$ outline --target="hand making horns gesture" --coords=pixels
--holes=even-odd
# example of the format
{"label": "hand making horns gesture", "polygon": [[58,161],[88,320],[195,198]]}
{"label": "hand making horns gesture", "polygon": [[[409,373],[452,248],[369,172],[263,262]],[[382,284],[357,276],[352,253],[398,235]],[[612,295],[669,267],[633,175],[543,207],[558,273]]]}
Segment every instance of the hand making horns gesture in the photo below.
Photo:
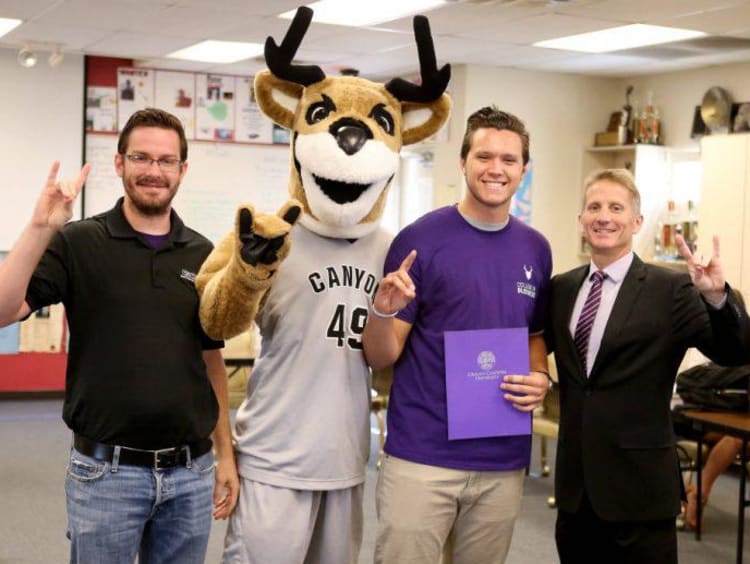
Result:
{"label": "hand making horns gesture", "polygon": [[91,164],[84,165],[76,179],[56,180],[60,165],[59,161],[55,161],[52,165],[45,185],[35,207],[33,218],[34,224],[41,227],[49,227],[58,229],[71,219],[73,211],[73,203],[81,190],[91,169]]}
{"label": "hand making horns gesture", "polygon": [[676,235],[675,240],[680,254],[686,262],[690,276],[695,287],[699,290],[706,300],[712,303],[720,302],[724,295],[725,291],[725,279],[720,259],[720,248],[718,236],[713,236],[713,253],[709,260],[705,265],[698,262],[681,235]]}

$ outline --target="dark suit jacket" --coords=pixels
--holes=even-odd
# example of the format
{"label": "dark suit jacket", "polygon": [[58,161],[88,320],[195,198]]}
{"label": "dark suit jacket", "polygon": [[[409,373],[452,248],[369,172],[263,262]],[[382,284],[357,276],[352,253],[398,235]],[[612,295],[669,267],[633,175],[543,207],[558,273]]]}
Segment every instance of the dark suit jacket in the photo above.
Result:
{"label": "dark suit jacket", "polygon": [[578,291],[589,269],[587,265],[555,277],[553,281],[548,321],[545,333],[550,351],[554,351],[559,377],[561,408],[555,482],[557,505],[563,512],[576,512],[585,490],[597,515],[604,520],[621,521],[669,519],[680,512],[680,479],[670,411],[670,401],[677,369],[687,348],[694,346],[722,365],[750,363],[750,325],[746,313],[730,290],[726,306],[716,311],[704,302],[686,274],[646,264],[636,256],[623,281],[604,332],[591,374],[588,379],[570,333],[569,324]]}

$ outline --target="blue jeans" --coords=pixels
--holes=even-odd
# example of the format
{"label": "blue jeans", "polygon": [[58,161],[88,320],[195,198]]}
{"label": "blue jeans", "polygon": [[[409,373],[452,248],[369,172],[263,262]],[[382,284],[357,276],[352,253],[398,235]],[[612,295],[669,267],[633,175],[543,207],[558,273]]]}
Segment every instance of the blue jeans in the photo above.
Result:
{"label": "blue jeans", "polygon": [[140,564],[202,564],[205,559],[212,517],[212,500],[214,484],[214,459],[211,451],[193,460],[190,468],[182,467],[160,470],[137,466],[121,465],[115,469],[111,463],[99,461],[71,449],[66,486],[68,521],[67,535],[71,542],[70,564],[133,564],[137,553]]}

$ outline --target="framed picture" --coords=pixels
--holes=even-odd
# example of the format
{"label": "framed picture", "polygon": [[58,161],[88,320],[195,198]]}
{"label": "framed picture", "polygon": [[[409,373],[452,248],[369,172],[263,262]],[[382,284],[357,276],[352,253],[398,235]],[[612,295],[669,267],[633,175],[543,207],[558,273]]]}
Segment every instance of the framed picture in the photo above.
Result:
{"label": "framed picture", "polygon": [[710,133],[707,129],[706,125],[701,115],[701,107],[696,105],[694,112],[690,138],[692,139],[696,139],[701,137]]}
{"label": "framed picture", "polygon": [[731,118],[731,132],[733,133],[750,132],[750,102],[746,102],[742,103],[737,103],[733,104]]}

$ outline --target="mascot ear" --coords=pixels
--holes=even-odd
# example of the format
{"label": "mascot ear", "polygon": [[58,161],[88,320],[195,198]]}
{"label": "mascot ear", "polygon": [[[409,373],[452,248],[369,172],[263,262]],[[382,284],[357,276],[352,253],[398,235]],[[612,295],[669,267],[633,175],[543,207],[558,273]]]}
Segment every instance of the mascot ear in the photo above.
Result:
{"label": "mascot ear", "polygon": [[256,75],[254,85],[256,100],[262,112],[277,124],[288,129],[293,129],[294,117],[297,105],[302,95],[304,87],[299,84],[281,79],[277,77],[266,69]]}
{"label": "mascot ear", "polygon": [[402,109],[403,121],[402,140],[403,146],[419,142],[436,133],[445,123],[450,115],[451,103],[450,97],[443,93],[439,98],[430,103],[410,102],[402,102]]}

